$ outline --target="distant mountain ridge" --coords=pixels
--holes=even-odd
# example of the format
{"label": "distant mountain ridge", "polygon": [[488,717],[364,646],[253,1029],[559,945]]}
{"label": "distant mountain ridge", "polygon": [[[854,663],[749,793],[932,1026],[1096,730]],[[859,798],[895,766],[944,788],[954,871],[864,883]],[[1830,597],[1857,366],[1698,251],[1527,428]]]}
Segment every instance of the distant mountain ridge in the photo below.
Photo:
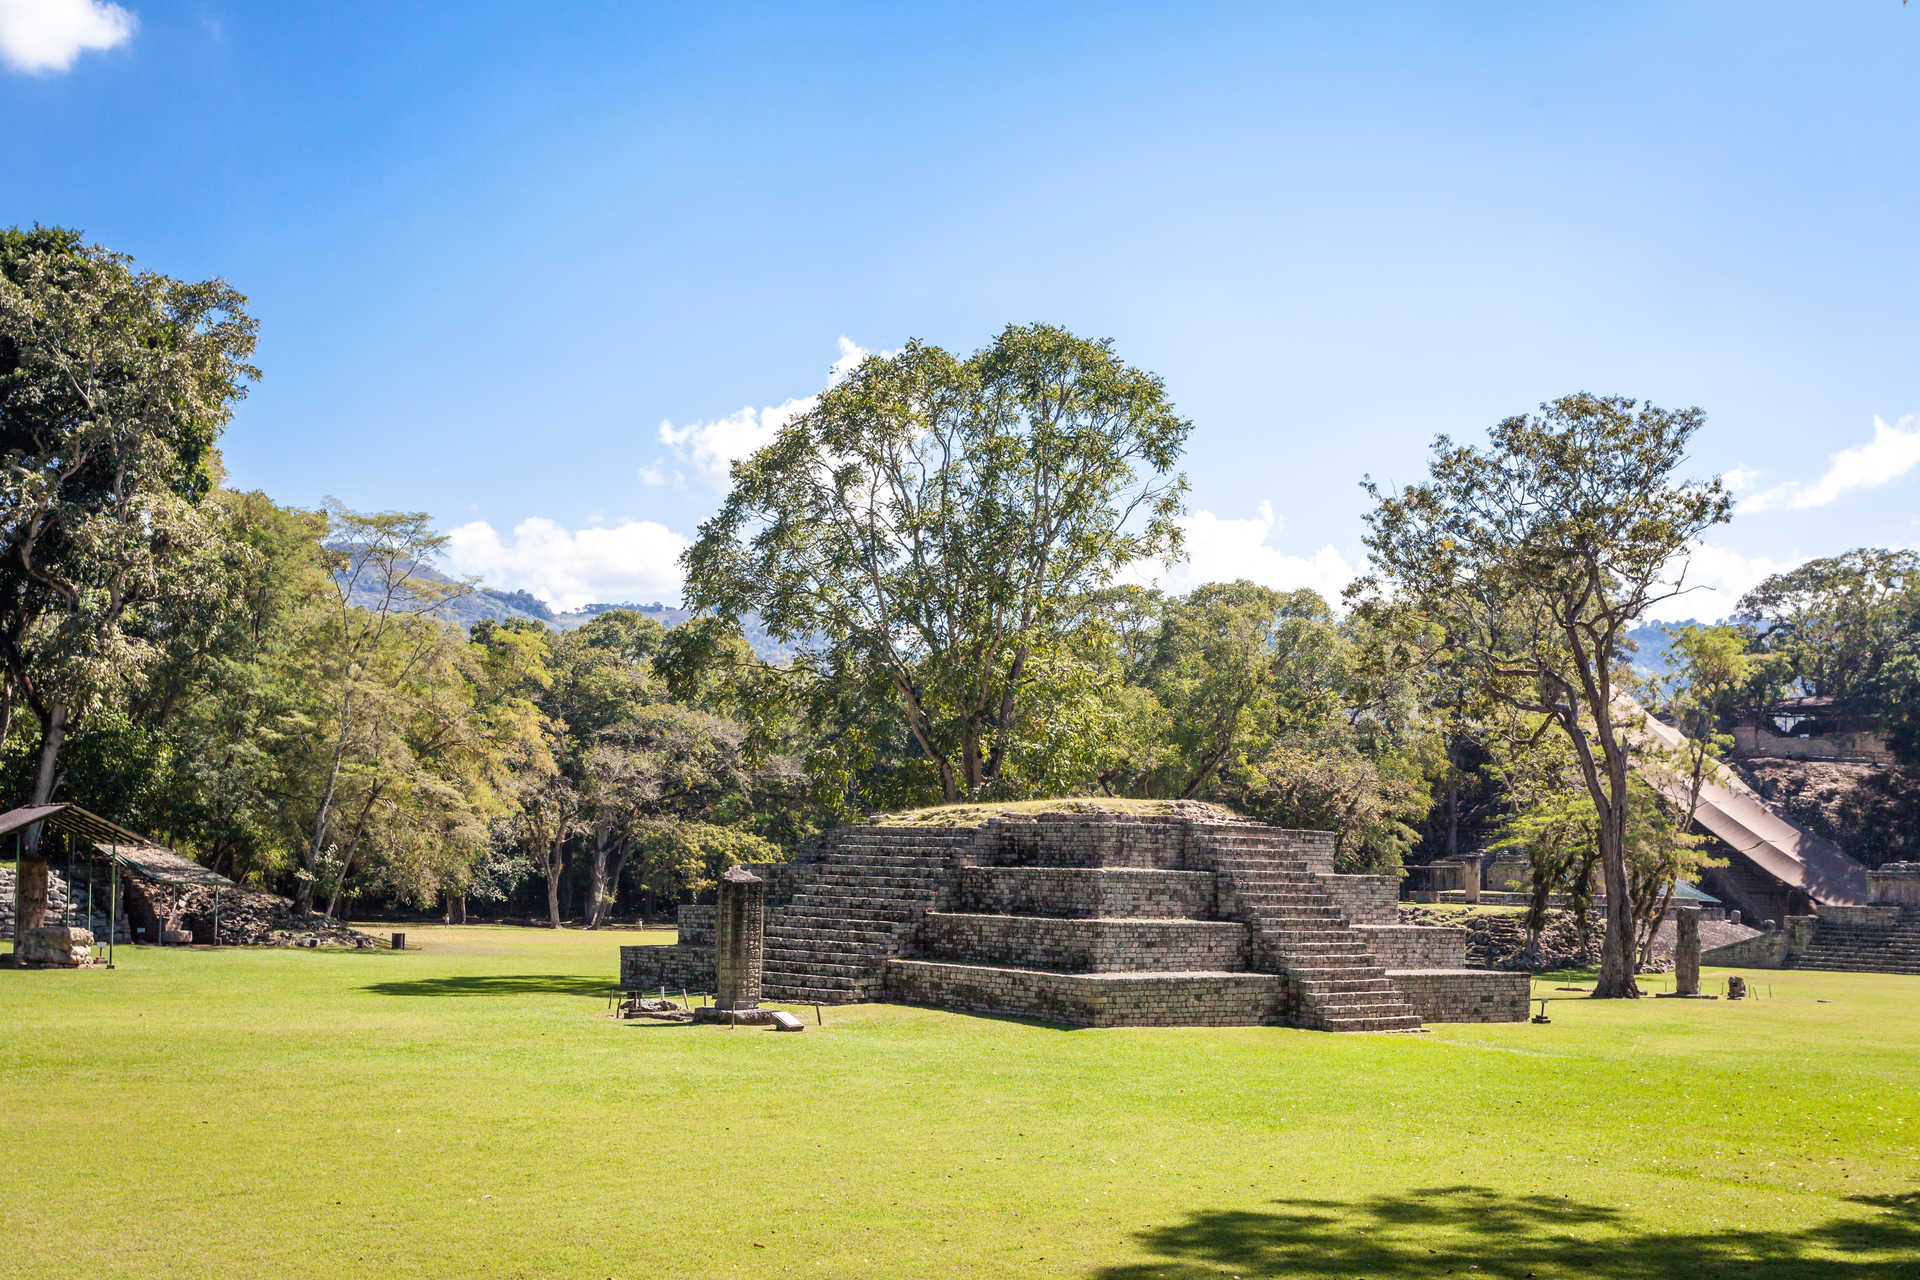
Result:
{"label": "distant mountain ridge", "polygon": [[1663,623],[1648,622],[1627,631],[1625,636],[1636,645],[1631,663],[1638,673],[1648,678],[1661,679],[1670,674],[1673,664],[1669,655],[1670,638],[1666,632],[1688,626],[1709,626],[1721,624],[1689,619],[1683,622]]}
{"label": "distant mountain ridge", "polygon": [[[556,631],[570,631],[611,610],[629,610],[655,620],[670,629],[694,618],[692,610],[662,602],[594,602],[573,610],[558,612],[527,590],[504,591],[479,585],[448,599],[434,612],[446,621],[468,629],[482,620],[522,620],[538,622]],[[756,615],[742,620],[742,630],[753,650],[765,662],[784,663],[793,657],[793,648],[768,635]],[[363,608],[378,604],[378,589],[365,584],[356,586],[350,602]],[[421,578],[451,586],[456,580],[429,566],[415,567]]]}
{"label": "distant mountain ridge", "polygon": [[[631,610],[673,629],[695,616],[686,608],[659,602],[596,602],[560,613],[527,590],[504,591],[481,586],[448,601],[438,612],[445,619],[467,628],[484,619],[500,620],[519,619],[535,621],[562,633],[576,628],[613,609]],[[1660,678],[1670,673],[1668,626],[1707,625],[1691,619],[1669,624],[1646,622],[1625,633],[1635,646],[1631,664],[1643,677]],[[752,649],[764,661],[781,664],[792,659],[795,648],[768,635],[757,616],[748,616],[741,627]],[[441,583],[454,581],[429,567],[423,574]],[[354,604],[372,604],[370,591],[357,591]]]}

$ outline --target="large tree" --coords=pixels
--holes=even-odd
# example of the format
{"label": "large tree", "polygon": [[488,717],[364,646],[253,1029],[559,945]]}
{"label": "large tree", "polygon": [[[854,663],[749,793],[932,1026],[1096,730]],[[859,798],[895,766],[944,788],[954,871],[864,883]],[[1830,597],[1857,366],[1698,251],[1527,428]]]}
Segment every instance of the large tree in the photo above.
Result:
{"label": "large tree", "polygon": [[[359,513],[330,501],[325,551],[331,591],[325,608],[307,640],[308,680],[326,692],[329,719],[311,738],[321,757],[309,772],[316,785],[298,870],[295,903],[302,915],[311,911],[324,859],[340,862],[336,885],[344,881],[350,850],[342,857],[335,825],[342,795],[380,772],[395,759],[410,689],[426,670],[445,659],[449,638],[436,614],[465,587],[433,572],[432,565],[445,541],[424,513]],[[357,802],[370,814],[385,789],[376,781],[361,789]]]}
{"label": "large tree", "polygon": [[732,492],[686,554],[689,604],[727,617],[758,613],[770,634],[799,648],[799,665],[830,680],[889,689],[913,741],[936,770],[946,800],[992,793],[1024,729],[1029,687],[1099,588],[1127,564],[1176,551],[1184,480],[1173,472],[1191,425],[1174,411],[1160,378],[1122,363],[1106,341],[1088,341],[1054,326],[1009,327],[966,360],[919,341],[890,356],[869,358],[786,426],[772,443],[734,467]]}
{"label": "large tree", "polygon": [[1740,601],[1740,617],[1758,650],[1767,656],[1772,694],[1781,684],[1806,694],[1830,698],[1845,711],[1899,713],[1904,699],[1885,697],[1890,669],[1911,661],[1915,617],[1920,616],[1920,552],[1863,548],[1811,561],[1757,583]]}
{"label": "large tree", "polygon": [[151,629],[139,626],[142,614],[184,600],[199,579],[218,573],[217,533],[198,507],[219,479],[217,439],[255,371],[247,362],[256,334],[242,297],[222,280],[190,283],[135,269],[129,258],[83,242],[76,231],[40,228],[0,231],[0,659],[5,660],[5,713],[24,705],[38,721],[39,741],[29,800],[43,804],[57,788],[60,750],[78,720],[134,683],[160,652]]}
{"label": "large tree", "polygon": [[1448,640],[1450,661],[1490,698],[1545,717],[1566,739],[1595,810],[1607,905],[1607,931],[1596,996],[1636,997],[1633,926],[1627,861],[1631,711],[1622,709],[1625,632],[1658,603],[1683,591],[1687,555],[1701,534],[1730,517],[1731,500],[1717,478],[1702,484],[1674,479],[1705,416],[1699,409],[1669,411],[1629,399],[1582,394],[1544,404],[1539,414],[1510,417],[1493,428],[1485,448],[1436,439],[1428,481],[1391,494],[1366,481],[1376,505],[1368,517],[1372,570],[1358,594],[1379,609],[1394,604],[1431,615]]}

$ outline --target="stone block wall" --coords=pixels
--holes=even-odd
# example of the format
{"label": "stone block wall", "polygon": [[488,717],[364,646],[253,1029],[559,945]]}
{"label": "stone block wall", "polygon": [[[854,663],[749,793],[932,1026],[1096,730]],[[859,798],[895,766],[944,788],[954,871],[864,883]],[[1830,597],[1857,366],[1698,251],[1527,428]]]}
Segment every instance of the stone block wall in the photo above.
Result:
{"label": "stone block wall", "polygon": [[1876,869],[1867,870],[1870,903],[1899,907],[1920,907],[1920,862],[1888,863]]}
{"label": "stone block wall", "polygon": [[1397,922],[1399,877],[1383,875],[1342,875],[1326,874],[1319,877],[1321,886],[1351,924],[1360,925],[1366,924],[1389,925]]}
{"label": "stone block wall", "polygon": [[1423,1022],[1487,1022],[1524,1021],[1528,1015],[1529,977],[1526,973],[1448,969],[1400,970],[1389,968],[1387,976],[1410,1002]]}
{"label": "stone block wall", "polygon": [[1231,971],[1245,969],[1248,926],[1231,921],[1125,919],[1093,919],[930,912],[920,927],[920,951],[932,958],[973,963],[1084,972],[1169,971]]}
{"label": "stone block wall", "polygon": [[1898,924],[1904,912],[1900,906],[1887,903],[1861,906],[1846,906],[1824,903],[1819,909],[1818,915],[1820,920],[1830,923],[1884,928]]}
{"label": "stone block wall", "polygon": [[1798,737],[1778,734],[1765,726],[1748,721],[1735,726],[1734,733],[1736,754],[1743,756],[1762,756],[1807,760],[1850,760],[1889,764],[1894,761],[1884,736],[1868,731],[1850,730],[1816,736]]}
{"label": "stone block wall", "polygon": [[1356,930],[1366,940],[1369,950],[1386,969],[1456,969],[1465,966],[1467,931],[1461,928],[1390,924],[1386,925],[1356,925]]}
{"label": "stone block wall", "polygon": [[1107,917],[1206,918],[1215,912],[1215,878],[1211,872],[1129,868],[1073,867],[972,866],[957,869],[952,908],[958,911],[1044,916]]}
{"label": "stone block wall", "polygon": [[1322,876],[1332,876],[1334,872],[1335,834],[1331,832],[1309,831],[1286,831],[1283,846],[1296,850],[1306,863],[1309,869]]}
{"label": "stone block wall", "polygon": [[1815,916],[1791,916],[1783,926],[1741,941],[1703,951],[1701,961],[1706,965],[1731,967],[1782,968],[1803,955],[1813,940],[1818,921]]}
{"label": "stone block wall", "polygon": [[967,860],[985,865],[1005,865],[1182,869],[1185,838],[1183,823],[1116,815],[1038,815],[1034,817],[993,818],[983,827]]}
{"label": "stone block wall", "polygon": [[625,945],[620,948],[620,986],[623,991],[681,991],[711,993],[715,986],[715,955],[712,945],[696,946]]}
{"label": "stone block wall", "polygon": [[677,910],[677,944],[684,946],[704,946],[710,948],[714,945],[714,939],[717,907],[711,904],[680,905]]}
{"label": "stone block wall", "polygon": [[1275,975],[1246,973],[1218,975],[1114,974],[1069,974],[1026,969],[981,967],[926,960],[893,960],[888,963],[887,995],[898,1002],[988,1013],[1014,1014],[1075,1026],[1238,1026],[1281,1021],[1285,996],[1282,983]]}

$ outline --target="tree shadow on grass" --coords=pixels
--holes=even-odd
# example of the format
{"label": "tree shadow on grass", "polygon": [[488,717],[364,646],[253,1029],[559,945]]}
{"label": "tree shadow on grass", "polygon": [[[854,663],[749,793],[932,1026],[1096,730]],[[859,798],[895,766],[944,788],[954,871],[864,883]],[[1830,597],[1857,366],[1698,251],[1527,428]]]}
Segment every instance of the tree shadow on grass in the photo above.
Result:
{"label": "tree shadow on grass", "polygon": [[1480,1187],[1448,1186],[1373,1197],[1351,1203],[1310,1199],[1275,1201],[1272,1210],[1200,1212],[1179,1223],[1142,1232],[1138,1239],[1157,1259],[1094,1272],[1100,1280],[1223,1280],[1227,1277],[1382,1278],[1425,1280],[1452,1275],[1502,1278],[1603,1277],[1612,1280],[1909,1280],[1920,1275],[1920,1193],[1852,1199],[1859,1212],[1797,1230],[1771,1227],[1730,1187],[1717,1215],[1724,1225],[1702,1231],[1662,1233],[1625,1220],[1618,1210],[1557,1196],[1509,1196]]}
{"label": "tree shadow on grass", "polygon": [[378,994],[411,997],[471,997],[545,994],[598,997],[604,1000],[617,984],[605,978],[547,974],[475,975],[394,980],[369,984],[362,989]]}

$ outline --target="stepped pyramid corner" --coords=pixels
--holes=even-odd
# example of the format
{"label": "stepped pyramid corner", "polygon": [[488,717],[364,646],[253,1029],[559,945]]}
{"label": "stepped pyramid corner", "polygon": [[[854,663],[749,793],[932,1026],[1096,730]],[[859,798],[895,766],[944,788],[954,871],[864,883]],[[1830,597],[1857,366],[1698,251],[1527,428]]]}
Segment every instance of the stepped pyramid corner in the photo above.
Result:
{"label": "stepped pyramid corner", "polygon": [[[1070,1027],[1283,1025],[1337,1031],[1416,1031],[1427,1021],[1519,1021],[1528,1015],[1526,974],[1466,969],[1464,930],[1398,923],[1396,877],[1334,874],[1332,833],[1276,828],[1210,806],[1167,804],[1152,812],[1110,811],[1078,802],[1057,811],[1019,812],[983,807],[977,821],[958,810],[945,826],[883,821],[836,829],[805,848],[794,862],[754,868],[767,880],[764,992],[773,1003],[894,1002],[1033,1019]],[[622,947],[622,987],[702,990],[712,984],[711,908],[684,908],[680,945]]]}

